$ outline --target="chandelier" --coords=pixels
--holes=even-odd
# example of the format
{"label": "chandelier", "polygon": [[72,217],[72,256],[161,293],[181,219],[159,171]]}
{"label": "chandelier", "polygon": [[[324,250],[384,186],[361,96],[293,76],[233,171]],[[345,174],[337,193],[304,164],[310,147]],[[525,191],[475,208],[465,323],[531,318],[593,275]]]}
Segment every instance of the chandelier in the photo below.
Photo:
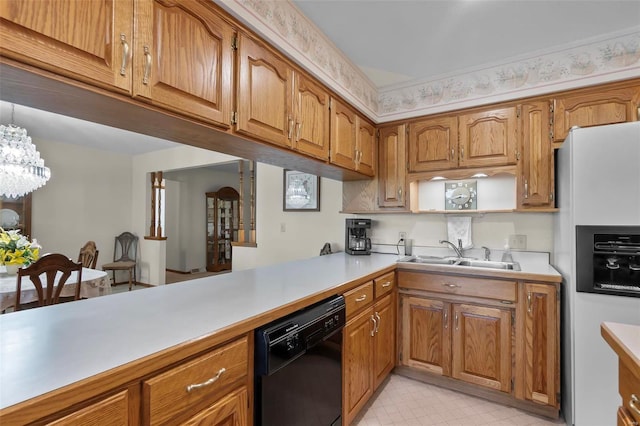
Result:
{"label": "chandelier", "polygon": [[286,191],[287,203],[288,204],[295,208],[300,208],[304,206],[309,203],[310,197],[301,179],[296,177],[292,181]]}
{"label": "chandelier", "polygon": [[[0,195],[15,198],[22,196],[39,188],[47,182],[51,175],[50,169],[44,165],[44,161],[29,137],[26,130],[13,124],[0,125]],[[12,124],[13,122],[14,108],[12,104]]]}

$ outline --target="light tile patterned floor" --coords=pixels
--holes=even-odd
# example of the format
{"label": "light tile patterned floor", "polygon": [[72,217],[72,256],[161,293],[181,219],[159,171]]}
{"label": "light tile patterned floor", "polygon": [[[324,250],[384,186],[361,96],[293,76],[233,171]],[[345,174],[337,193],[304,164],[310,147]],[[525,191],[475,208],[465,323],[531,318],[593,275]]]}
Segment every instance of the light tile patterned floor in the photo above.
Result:
{"label": "light tile patterned floor", "polygon": [[461,426],[482,425],[501,426],[550,425],[556,426],[565,424],[562,420],[554,421],[531,415],[511,407],[507,407],[478,398],[392,374],[389,379],[375,398],[355,421],[354,426],[385,426],[389,425],[416,426]]}

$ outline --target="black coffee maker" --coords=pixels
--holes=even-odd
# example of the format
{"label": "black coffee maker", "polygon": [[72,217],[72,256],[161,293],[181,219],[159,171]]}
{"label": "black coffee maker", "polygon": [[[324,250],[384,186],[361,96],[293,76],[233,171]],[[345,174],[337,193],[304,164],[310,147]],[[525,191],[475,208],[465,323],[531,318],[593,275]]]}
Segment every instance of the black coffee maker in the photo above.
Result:
{"label": "black coffee maker", "polygon": [[355,255],[369,255],[371,252],[371,240],[367,237],[367,233],[371,226],[371,219],[346,219],[345,246],[345,250],[348,254]]}

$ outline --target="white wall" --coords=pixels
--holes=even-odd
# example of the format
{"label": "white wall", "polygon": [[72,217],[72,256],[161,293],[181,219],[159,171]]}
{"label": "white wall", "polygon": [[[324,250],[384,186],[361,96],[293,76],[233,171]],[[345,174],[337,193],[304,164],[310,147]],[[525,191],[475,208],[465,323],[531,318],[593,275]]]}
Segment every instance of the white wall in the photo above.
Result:
{"label": "white wall", "polygon": [[52,177],[45,186],[33,192],[32,199],[32,235],[43,247],[43,253],[53,252],[62,253],[76,260],[81,247],[89,240],[95,241],[99,251],[98,266],[113,260],[114,237],[124,231],[131,230],[131,184],[132,180],[130,156],[97,150],[81,146],[34,138],[34,142],[52,173]]}

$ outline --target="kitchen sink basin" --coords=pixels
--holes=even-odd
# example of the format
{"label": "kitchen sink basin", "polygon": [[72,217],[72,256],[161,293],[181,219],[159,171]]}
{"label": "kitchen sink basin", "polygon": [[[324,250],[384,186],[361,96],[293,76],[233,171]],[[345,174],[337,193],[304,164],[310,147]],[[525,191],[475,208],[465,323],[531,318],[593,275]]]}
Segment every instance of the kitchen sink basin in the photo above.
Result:
{"label": "kitchen sink basin", "polygon": [[399,263],[425,264],[442,265],[447,265],[465,267],[485,268],[520,271],[520,265],[516,262],[506,262],[482,260],[467,258],[448,257],[426,256],[412,256],[410,257],[405,257],[398,260]]}

